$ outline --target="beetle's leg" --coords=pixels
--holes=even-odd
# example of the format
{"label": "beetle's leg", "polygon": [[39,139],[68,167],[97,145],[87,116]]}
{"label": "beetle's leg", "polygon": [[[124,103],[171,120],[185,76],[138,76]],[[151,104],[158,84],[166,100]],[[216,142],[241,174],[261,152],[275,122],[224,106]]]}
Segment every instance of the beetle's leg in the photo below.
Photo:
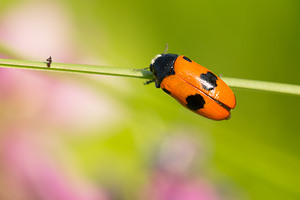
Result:
{"label": "beetle's leg", "polygon": [[145,81],[144,84],[145,85],[147,85],[155,81],[155,79],[150,79],[152,80]]}

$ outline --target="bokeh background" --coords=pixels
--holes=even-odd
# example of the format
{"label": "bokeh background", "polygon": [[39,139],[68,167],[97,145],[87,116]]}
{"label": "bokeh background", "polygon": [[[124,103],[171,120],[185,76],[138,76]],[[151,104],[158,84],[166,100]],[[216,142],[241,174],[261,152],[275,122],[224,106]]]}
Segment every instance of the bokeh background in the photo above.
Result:
{"label": "bokeh background", "polygon": [[[300,177],[300,141],[299,128],[300,98],[296,96],[233,88],[237,98],[237,105],[230,120],[218,122],[206,119],[187,110],[152,84],[145,87],[142,79],[62,73],[29,71],[13,69],[0,69],[0,199],[29,200],[35,199],[118,200],[136,199],[165,200],[294,199],[300,199],[299,181]],[[0,58],[15,58],[27,60],[43,61],[51,55],[55,62],[77,63],[139,68],[148,67],[151,59],[157,54],[163,52],[165,44],[169,43],[169,52],[183,54],[216,73],[231,77],[296,84],[300,85],[300,4],[298,0],[205,1],[201,0],[143,1],[136,0],[128,1],[58,0],[51,1],[25,0],[0,0]]]}

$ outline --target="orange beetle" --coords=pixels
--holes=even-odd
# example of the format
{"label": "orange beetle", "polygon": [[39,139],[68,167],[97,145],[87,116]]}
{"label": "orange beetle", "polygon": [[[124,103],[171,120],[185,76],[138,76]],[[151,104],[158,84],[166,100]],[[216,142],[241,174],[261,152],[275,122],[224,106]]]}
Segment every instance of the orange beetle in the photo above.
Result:
{"label": "orange beetle", "polygon": [[234,94],[228,85],[216,75],[204,67],[198,64],[185,56],[167,53],[169,54],[159,54],[153,59],[150,65],[150,69],[154,76],[154,79],[149,82],[154,81],[157,88],[162,88],[163,91],[170,95],[187,108],[194,112],[210,119],[217,120],[230,119],[230,110],[236,107],[236,99]]}

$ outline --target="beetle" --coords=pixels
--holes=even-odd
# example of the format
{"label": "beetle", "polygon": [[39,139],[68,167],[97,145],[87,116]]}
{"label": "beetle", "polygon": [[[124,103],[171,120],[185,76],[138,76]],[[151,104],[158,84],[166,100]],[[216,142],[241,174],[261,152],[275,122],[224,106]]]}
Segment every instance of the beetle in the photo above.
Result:
{"label": "beetle", "polygon": [[148,82],[155,82],[156,88],[161,88],[166,93],[175,99],[185,107],[198,114],[207,118],[215,120],[220,120],[229,119],[231,116],[230,111],[236,107],[236,99],[234,94],[230,87],[220,78],[208,69],[202,66],[185,56],[176,54],[166,53],[162,54],[159,54],[151,61],[150,70],[153,74],[154,79]]}

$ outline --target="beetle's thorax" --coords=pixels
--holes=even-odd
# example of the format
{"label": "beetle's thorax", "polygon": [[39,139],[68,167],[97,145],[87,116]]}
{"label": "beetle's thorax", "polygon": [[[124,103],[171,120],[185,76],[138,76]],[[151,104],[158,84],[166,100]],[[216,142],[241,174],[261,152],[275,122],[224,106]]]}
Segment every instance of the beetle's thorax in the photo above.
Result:
{"label": "beetle's thorax", "polygon": [[157,54],[152,60],[150,65],[150,69],[152,72],[154,76],[156,87],[159,88],[160,86],[160,84],[164,78],[170,75],[174,74],[174,63],[179,55],[175,54]]}

